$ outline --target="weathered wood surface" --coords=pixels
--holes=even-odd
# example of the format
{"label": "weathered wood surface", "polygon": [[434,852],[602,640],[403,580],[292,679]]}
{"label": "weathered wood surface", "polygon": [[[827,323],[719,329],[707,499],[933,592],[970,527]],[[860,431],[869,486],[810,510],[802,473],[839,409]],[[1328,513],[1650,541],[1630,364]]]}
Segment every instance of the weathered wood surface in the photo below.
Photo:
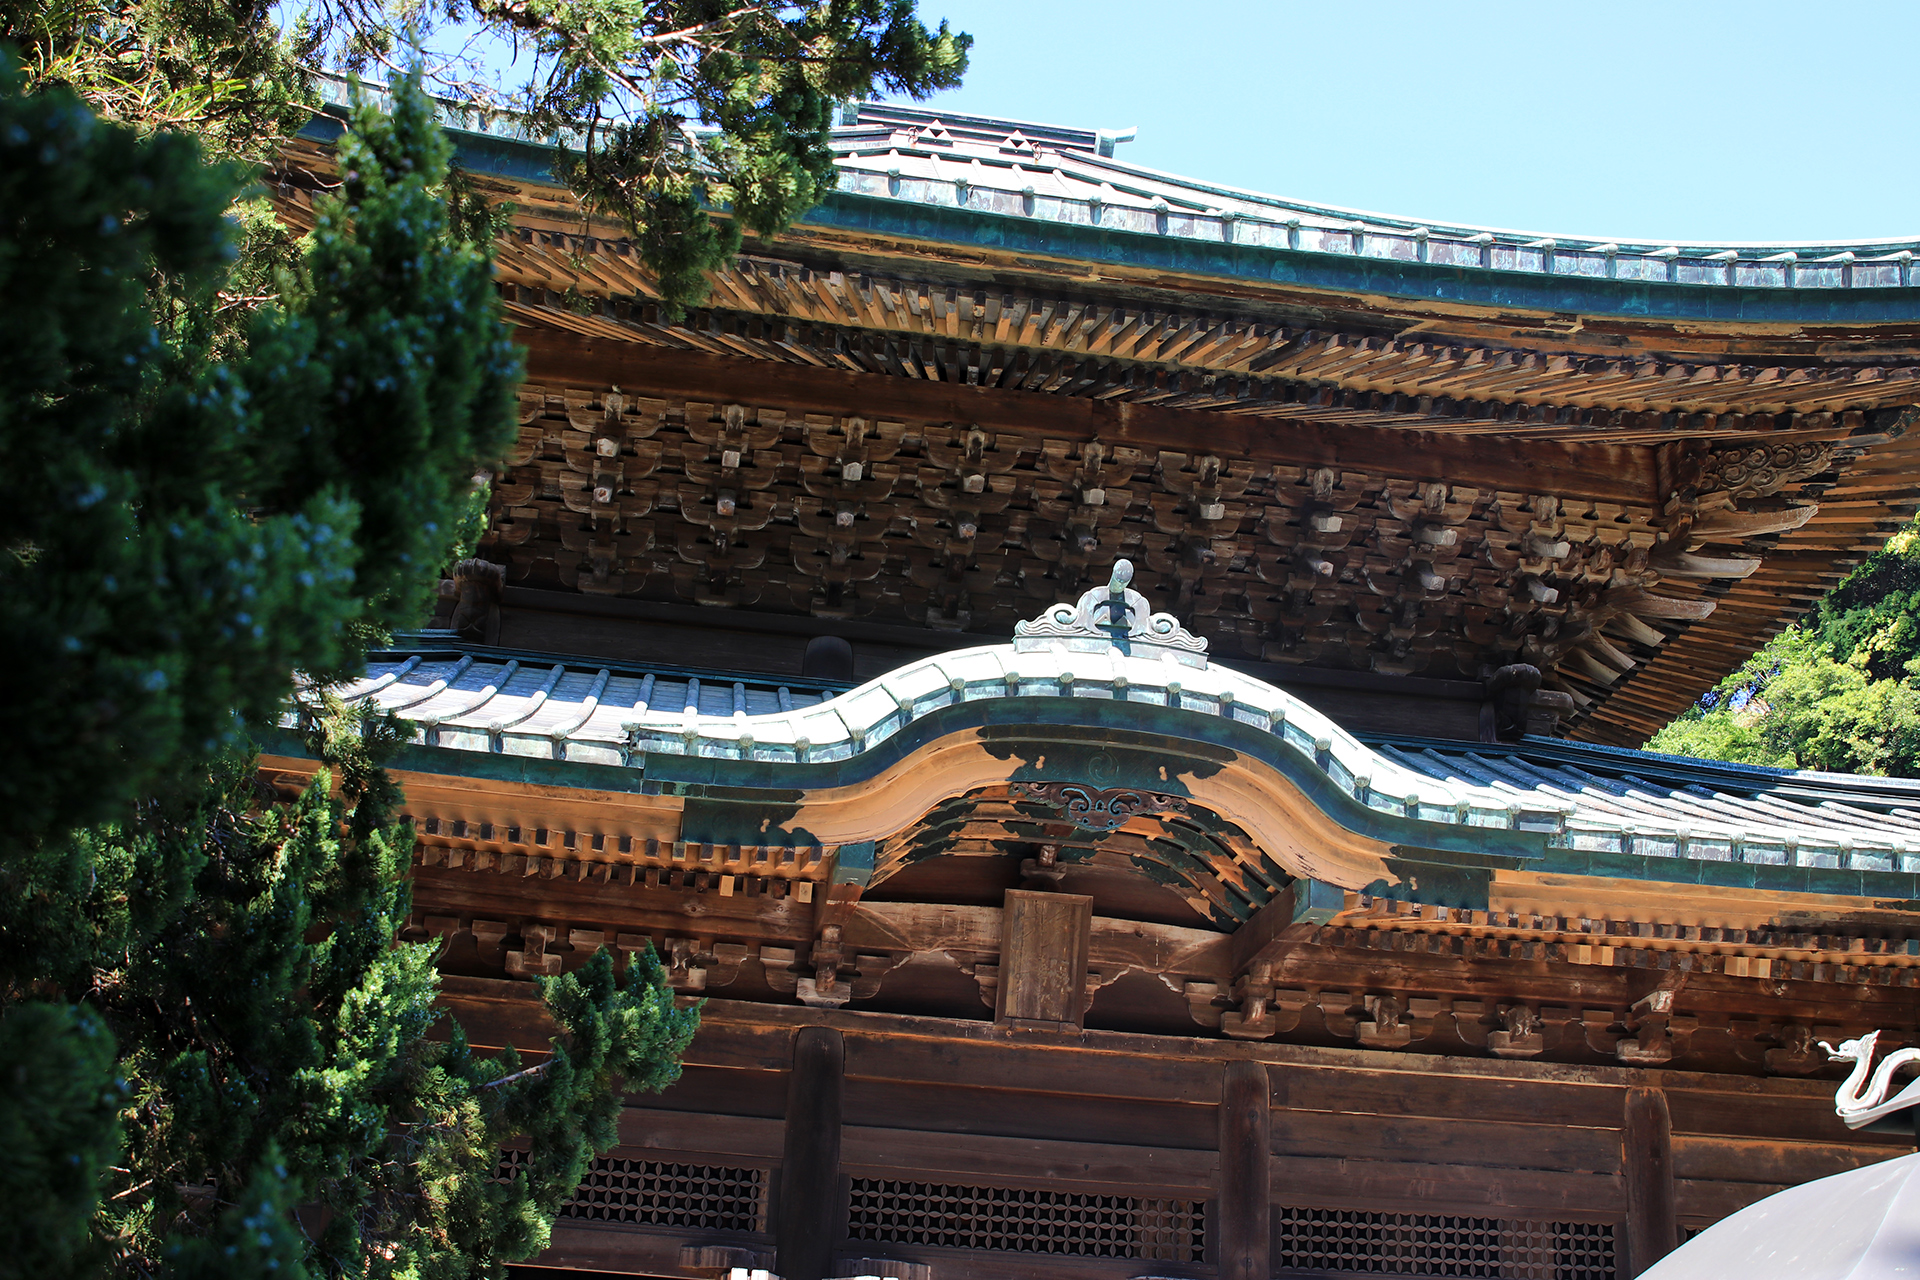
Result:
{"label": "weathered wood surface", "polygon": [[1086,1001],[1085,982],[1091,926],[1092,898],[1079,895],[1009,890],[1006,895],[999,966],[996,1017],[1008,1023],[1071,1029],[1079,1027]]}
{"label": "weathered wood surface", "polygon": [[1655,494],[1654,458],[1643,450],[1601,444],[1513,441],[1299,422],[1277,432],[1273,424],[1234,415],[924,381],[799,366],[755,368],[728,357],[580,339],[533,329],[523,334],[529,365],[546,384],[575,387],[646,387],[651,395],[723,403],[740,399],[743,373],[749,368],[756,397],[794,401],[815,413],[972,424],[993,432],[1040,432],[1074,441],[1101,440],[1114,447],[1141,445],[1203,454],[1257,454],[1296,465],[1370,471],[1403,464],[1416,455],[1427,478],[1486,488],[1532,488],[1601,501],[1646,501]]}
{"label": "weathered wood surface", "polygon": [[1452,1161],[1484,1168],[1610,1174],[1621,1168],[1618,1130],[1584,1129],[1547,1124],[1529,1125],[1483,1122],[1470,1113],[1451,1120],[1288,1111],[1283,1124],[1275,1124],[1275,1154],[1285,1156],[1323,1156],[1335,1153],[1357,1160],[1423,1163]]}
{"label": "weathered wood surface", "polygon": [[555,1227],[549,1248],[538,1255],[535,1266],[564,1274],[568,1268],[590,1273],[626,1274],[644,1276],[685,1276],[678,1263],[683,1246],[700,1241],[705,1234],[696,1229],[677,1231],[669,1227],[638,1230],[618,1225],[561,1220]]}
{"label": "weathered wood surface", "polygon": [[1555,1128],[1610,1129],[1619,1126],[1619,1083],[1582,1074],[1556,1072],[1523,1079],[1424,1073],[1417,1077],[1407,1072],[1357,1071],[1332,1065],[1310,1066],[1281,1063],[1270,1067],[1275,1107],[1296,1112],[1367,1115],[1390,1119],[1468,1120],[1493,1124],[1550,1126]]}
{"label": "weathered wood surface", "polygon": [[942,1176],[995,1183],[1004,1181],[1073,1190],[1106,1191],[1123,1185],[1143,1194],[1207,1195],[1214,1188],[1218,1159],[1215,1151],[1120,1142],[1081,1142],[850,1124],[845,1130],[841,1161],[847,1170],[898,1176],[936,1171]]}
{"label": "weathered wood surface", "polygon": [[[1549,684],[1573,701],[1575,720],[1616,735],[1622,727],[1605,706],[1631,688],[1624,716],[1646,697],[1666,704],[1677,694],[1641,669],[1683,653],[1693,663],[1736,661],[1750,649],[1755,626],[1778,626],[1799,556],[1815,553],[1821,563],[1869,549],[1883,532],[1841,512],[1832,526],[1814,514],[1806,527],[1781,533],[1777,547],[1749,543],[1709,494],[1698,518],[1666,501],[1677,487],[1697,484],[1691,468],[1718,440],[1740,443],[1746,427],[1659,447],[1587,443],[1579,434],[1556,430],[1544,447],[1563,452],[1558,462],[1517,452],[1537,442],[1435,433],[1408,452],[1403,431],[1381,430],[1387,457],[1444,459],[1428,479],[1366,455],[1364,427],[1291,423],[1285,436],[1241,439],[1248,420],[1194,411],[790,367],[773,370],[793,404],[776,412],[791,423],[843,414],[912,431],[939,430],[921,424],[972,424],[1012,442],[1030,424],[1045,438],[1002,450],[1010,460],[1022,447],[1139,454],[1114,490],[1122,505],[1051,512],[1049,477],[999,473],[978,497],[914,487],[952,475],[910,458],[879,479],[797,494],[776,447],[743,454],[756,515],[703,515],[696,485],[678,509],[684,521],[647,514],[672,509],[658,502],[658,485],[672,483],[673,450],[632,499],[608,499],[564,550],[549,545],[557,534],[540,511],[558,507],[552,479],[515,472],[501,542],[517,565],[515,580],[561,586],[526,565],[556,564],[566,585],[597,593],[781,611],[926,619],[930,628],[1004,632],[1016,616],[1021,582],[1083,577],[1095,543],[1105,564],[1121,549],[1172,577],[1177,607],[1217,652],[1339,666],[1364,651],[1380,672],[1461,671],[1520,659],[1553,669]],[[1811,461],[1784,469],[1775,488],[1827,467],[1820,450],[1884,447],[1854,413],[1819,416],[1819,425],[1753,436],[1769,446],[1808,445]],[[1321,496],[1287,495],[1261,477],[1276,464],[1335,477],[1346,529],[1324,538],[1303,525]],[[725,373],[689,375],[697,353],[668,353],[650,393],[711,406],[734,396],[737,380]],[[540,359],[552,362],[555,384],[606,385],[576,338],[559,339]],[[1207,481],[1199,498],[1185,469],[1191,459],[1220,458],[1226,487]],[[854,520],[835,531],[811,530],[806,513],[823,502]],[[1889,523],[1913,504],[1885,486],[1875,494]],[[804,581],[820,561],[814,553],[831,544],[833,569],[818,585]],[[1315,431],[1334,431],[1345,443],[1331,448],[1298,448]],[[1695,554],[1702,543],[1745,544],[1740,556]],[[1406,572],[1422,578],[1418,593],[1380,585]],[[879,562],[886,554],[916,562],[903,580]],[[1543,604],[1562,624],[1542,630],[1533,615]],[[1326,633],[1327,616],[1359,627],[1337,636]],[[1300,565],[1331,566],[1326,580],[1296,571]],[[854,379],[859,393],[833,394],[835,379]],[[1044,405],[1004,411],[1023,394]],[[1447,457],[1448,450],[1481,448],[1484,457]],[[1095,414],[1078,428],[1059,415]],[[1361,568],[1372,590],[1353,595]],[[788,535],[788,512],[799,516],[800,534]],[[1610,449],[1619,457],[1582,456],[1580,450]],[[775,575],[768,566],[791,560],[791,573]],[[1636,495],[1613,482],[1633,475]],[[1399,553],[1410,536],[1418,561]],[[1601,431],[1585,440],[1634,438]]]}
{"label": "weathered wood surface", "polygon": [[[1378,1101],[1379,1114],[1426,1114],[1417,1100],[1425,1089],[1487,1089],[1492,1106],[1537,1106],[1526,1089],[1566,1089],[1574,1099],[1639,1086],[1668,1088],[1687,1098],[1686,1106],[1745,1108],[1761,1124],[1773,1123],[1765,1108],[1773,1102],[1805,1113],[1832,1100],[1834,1082],[1816,1079],[1769,1078],[1414,1053],[1086,1030],[1071,1038],[997,1027],[989,1022],[714,999],[708,1001],[688,1062],[731,1069],[786,1070],[791,1029],[807,1025],[837,1026],[846,1037],[847,1076],[852,1079],[980,1085],[982,1081],[1006,1079],[1032,1091],[1213,1105],[1217,1100],[1217,1079],[1204,1064],[1243,1060],[1266,1061],[1289,1091],[1275,1106],[1287,1106],[1294,1090],[1338,1089],[1341,1073],[1357,1073],[1352,1087]],[[480,1048],[497,1047],[508,1030],[521,1049],[542,1050],[553,1031],[531,983],[449,976],[443,980],[443,1002],[482,1029],[472,1041]],[[1339,1100],[1302,1092],[1303,1103],[1337,1109]],[[1572,1110],[1545,1115],[1599,1115],[1576,1101]],[[1848,1141],[1873,1146],[1883,1139],[1851,1134]]]}
{"label": "weathered wood surface", "polygon": [[[1258,1257],[1258,1236],[1227,1202],[1528,1220],[1618,1222],[1623,1260],[1638,1269],[1681,1225],[1703,1226],[1779,1187],[1899,1154],[1907,1147],[1819,1125],[1832,1085],[1818,1080],[1748,1078],[1086,1031],[1070,1035],[964,1021],[711,1001],[688,1058],[688,1080],[661,1095],[635,1099],[622,1118],[622,1147],[687,1162],[825,1168],[825,1109],[809,1101],[840,1081],[837,1174],[945,1183],[1213,1199],[1219,1262]],[[649,1227],[628,1253],[598,1229],[562,1232],[548,1258],[614,1270],[652,1270],[686,1234]],[[491,1027],[512,1029],[530,1047],[546,1035],[527,984],[449,979],[451,1001],[464,1014],[492,1009]],[[1006,1257],[892,1245],[868,1252],[975,1274]],[[1114,1276],[1107,1262],[1021,1258],[1021,1275]],[[824,1199],[827,1179],[803,1182],[811,1201]],[[839,1180],[825,1214],[839,1213]],[[1248,1153],[1267,1125],[1257,1163]],[[788,1127],[778,1112],[804,1117]]]}
{"label": "weathered wood surface", "polygon": [[792,1069],[789,1079],[775,1234],[778,1243],[777,1268],[784,1280],[824,1280],[831,1275],[832,1254],[844,1237],[846,1208],[840,1173],[842,1140],[844,1044],[840,1032],[826,1027],[802,1027],[794,1034]]}
{"label": "weathered wood surface", "polygon": [[1631,1087],[1626,1091],[1623,1128],[1620,1140],[1620,1159],[1627,1197],[1626,1249],[1628,1275],[1637,1275],[1651,1267],[1679,1244],[1671,1118],[1664,1092],[1656,1088]]}
{"label": "weathered wood surface", "polygon": [[1219,1176],[1213,1247],[1220,1280],[1267,1280],[1271,1272],[1272,1141],[1271,1088],[1263,1063],[1235,1062],[1224,1065],[1219,1113]]}
{"label": "weathered wood surface", "polygon": [[[1487,1168],[1478,1164],[1356,1159],[1333,1155],[1273,1158],[1272,1181],[1275,1203],[1308,1207],[1361,1209],[1405,1213],[1450,1213],[1552,1220],[1552,1215],[1601,1219],[1622,1217],[1626,1210],[1624,1183],[1618,1173],[1600,1174]],[[1284,1113],[1275,1113],[1276,1130],[1288,1121]]]}
{"label": "weathered wood surface", "polygon": [[[1411,340],[1382,339],[1332,327],[1237,322],[1196,312],[1139,310],[1116,280],[1107,306],[1005,287],[949,289],[865,274],[840,286],[871,304],[845,311],[786,264],[744,259],[731,271],[718,273],[721,296],[677,326],[664,326],[643,306],[610,305],[589,321],[561,312],[544,288],[507,290],[517,318],[541,330],[612,343],[750,357],[794,367],[825,366],[1006,389],[1077,384],[1081,394],[1139,404],[1199,405],[1251,416],[1524,438],[1530,435],[1656,441],[1662,413],[1701,414],[1685,424],[1701,435],[1739,435],[1763,429],[1793,430],[1797,421],[1748,424],[1749,411],[1813,418],[1819,411],[1903,403],[1912,396],[1913,355],[1910,343],[1887,344],[1907,365],[1862,377],[1852,368],[1792,370],[1728,362],[1689,366],[1610,351],[1607,356],[1532,353],[1512,328],[1498,335],[1505,351],[1433,341],[1431,330]],[[933,331],[937,316],[969,331],[967,343]],[[1225,379],[1205,389],[1180,383],[1179,371]],[[521,247],[513,245],[501,263],[508,278],[525,278],[515,269]],[[770,313],[788,321],[770,329],[755,319]]]}
{"label": "weathered wood surface", "polygon": [[1685,1179],[1676,1179],[1676,1210],[1682,1226],[1692,1228],[1708,1226],[1766,1197],[1787,1188],[1784,1184]]}
{"label": "weathered wood surface", "polygon": [[[1913,1027],[1917,976],[1884,938],[1859,936],[1884,924],[1866,900],[1738,935],[1742,952],[1771,952],[1777,959],[1742,959],[1750,974],[1718,973],[1729,930],[1608,918],[1579,933],[1572,917],[1454,911],[1445,922],[1397,914],[1373,915],[1375,900],[1285,949],[1262,974],[1232,975],[1233,936],[1191,927],[1093,917],[1085,969],[1104,1026],[1163,1031],[1184,1017],[1195,1033],[1312,1042],[1326,1036],[1376,1046],[1376,1005],[1395,1000],[1402,1043],[1416,1054],[1488,1053],[1503,1025],[1517,1017],[1532,1026],[1530,1047],[1507,1056],[1626,1056],[1635,1051],[1633,1006],[1651,984],[1686,968],[1673,1019],[1660,1035],[1674,1065],[1752,1076],[1771,1069],[1786,1043]],[[774,896],[749,876],[724,877],[759,866],[752,850],[677,851],[663,848],[655,861],[672,860],[659,885],[640,863],[562,863],[558,877],[424,866],[417,871],[416,897],[427,932],[447,938],[458,973],[570,968],[604,943],[631,950],[650,942],[668,960],[670,981],[686,994],[775,998],[811,967],[818,909],[800,890]],[[858,1001],[884,1001],[896,980],[911,990],[912,961],[948,975],[935,1012],[963,1018],[985,1018],[998,989],[1001,912],[983,906],[865,901],[846,907],[836,963]],[[1722,921],[1765,905],[1750,892],[1675,886],[1655,904],[1635,903],[1618,884],[1596,910]],[[1524,907],[1544,905],[1558,889],[1499,881],[1494,892]],[[1820,963],[1790,962],[1820,980],[1788,979],[1789,957],[1810,955]],[[1808,912],[1816,899],[1800,894],[1791,909]],[[1787,1071],[1816,1071],[1820,1059],[1809,1058]],[[1593,897],[1592,885],[1562,877],[1569,886]],[[1126,974],[1152,982],[1114,986]],[[1366,972],[1365,988],[1355,989],[1356,965]]]}
{"label": "weathered wood surface", "polygon": [[651,1104],[658,1100],[651,1096],[629,1101],[619,1118],[619,1141],[622,1149],[672,1156],[720,1156],[774,1165],[782,1159],[786,1128],[782,1118],[725,1114],[717,1108],[698,1112],[665,1110]]}
{"label": "weathered wood surface", "polygon": [[[1075,1096],[1064,1077],[1051,1093],[902,1081],[849,1080],[847,1094],[849,1111],[868,1123],[893,1129],[959,1133],[1026,1139],[1149,1146],[1196,1151],[1213,1151],[1218,1138],[1214,1108],[1134,1099],[1123,1104],[1092,1090],[1085,1096]],[[1061,1064],[1077,1066],[1088,1076],[1086,1064]]]}
{"label": "weathered wood surface", "polygon": [[1795,1184],[1844,1172],[1912,1152],[1912,1143],[1896,1144],[1864,1141],[1850,1131],[1837,1132],[1831,1141],[1780,1141],[1762,1130],[1744,1138],[1677,1135],[1672,1139],[1674,1176],[1693,1180],[1780,1185]]}

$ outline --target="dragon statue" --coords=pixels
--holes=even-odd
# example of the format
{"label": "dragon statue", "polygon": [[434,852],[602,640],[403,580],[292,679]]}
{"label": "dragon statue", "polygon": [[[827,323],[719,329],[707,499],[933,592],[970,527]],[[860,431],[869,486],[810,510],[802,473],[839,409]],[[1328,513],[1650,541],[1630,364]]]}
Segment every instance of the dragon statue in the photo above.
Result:
{"label": "dragon statue", "polygon": [[1893,1098],[1886,1097],[1899,1070],[1920,1062],[1920,1048],[1902,1049],[1889,1054],[1873,1070],[1872,1061],[1879,1034],[1877,1030],[1856,1039],[1842,1042],[1837,1048],[1823,1041],[1819,1044],[1832,1060],[1853,1063],[1852,1071],[1836,1092],[1835,1111],[1850,1129],[1863,1128],[1880,1118],[1920,1104],[1920,1078],[1911,1082]]}

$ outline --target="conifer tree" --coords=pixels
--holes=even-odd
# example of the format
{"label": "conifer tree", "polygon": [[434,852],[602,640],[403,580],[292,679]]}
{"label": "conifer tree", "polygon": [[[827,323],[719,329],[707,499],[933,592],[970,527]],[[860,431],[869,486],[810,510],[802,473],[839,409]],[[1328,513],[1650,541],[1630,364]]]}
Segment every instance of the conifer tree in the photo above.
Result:
{"label": "conifer tree", "polygon": [[[312,0],[293,29],[283,34],[265,0],[0,0],[0,38],[26,49],[36,83],[71,85],[113,119],[200,132],[228,153],[263,159],[319,102],[299,72],[308,63],[390,78],[411,41],[425,48],[430,82],[479,117],[510,110],[531,137],[560,139],[559,172],[594,210],[625,223],[669,313],[703,300],[706,272],[730,260],[745,234],[772,236],[825,197],[836,177],[827,137],[840,103],[881,93],[919,98],[960,83],[972,39],[942,22],[931,31],[917,16],[915,0],[456,0],[434,5],[370,0]],[[495,73],[487,59],[513,68]]]}
{"label": "conifer tree", "polygon": [[447,244],[441,185],[448,151],[423,94],[400,93],[391,120],[366,112],[340,146],[344,186],[319,209],[320,224],[299,270],[281,277],[282,303],[255,312],[238,347],[220,342],[218,296],[236,247],[226,213],[240,183],[237,169],[206,165],[191,138],[105,126],[67,92],[20,94],[11,73],[0,89],[0,350],[0,672],[14,729],[0,738],[0,801],[12,819],[1,840],[25,842],[108,816],[186,758],[210,759],[275,714],[296,668],[322,680],[358,669],[365,636],[414,618],[470,501],[473,474],[510,440],[519,360],[501,320],[486,253]]}
{"label": "conifer tree", "polygon": [[[25,94],[0,68],[0,336],[13,357],[0,363],[0,658],[9,732],[0,736],[0,791],[11,811],[0,850],[0,1164],[0,1273],[220,1277],[499,1275],[504,1261],[534,1253],[594,1152],[612,1144],[621,1091],[670,1081],[698,1014],[676,1008],[657,963],[643,954],[619,977],[607,953],[542,985],[558,1035],[540,1064],[479,1056],[435,1009],[434,947],[395,942],[408,913],[412,833],[393,819],[399,795],[378,763],[409,731],[308,692],[305,723],[326,770],[296,796],[261,791],[247,747],[248,730],[279,717],[297,668],[323,681],[356,669],[369,636],[419,615],[422,593],[452,553],[475,473],[511,438],[518,363],[492,292],[487,256],[446,237],[445,145],[417,80],[398,85],[391,119],[362,108],[340,150],[343,183],[278,298],[235,332],[219,321],[219,291],[232,256],[235,172],[205,165],[191,140],[102,124],[69,92]],[[503,1175],[498,1151],[512,1141],[526,1153]]]}

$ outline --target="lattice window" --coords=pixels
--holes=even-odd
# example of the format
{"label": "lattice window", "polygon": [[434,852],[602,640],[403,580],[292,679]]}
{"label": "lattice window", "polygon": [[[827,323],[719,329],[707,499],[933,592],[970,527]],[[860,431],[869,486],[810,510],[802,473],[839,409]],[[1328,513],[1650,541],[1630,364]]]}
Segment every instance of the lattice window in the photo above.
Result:
{"label": "lattice window", "polygon": [[[602,1156],[593,1162],[574,1196],[561,1208],[561,1218],[619,1223],[751,1232],[765,1230],[766,1178],[765,1170]],[[526,1152],[502,1151],[498,1176],[509,1177],[528,1162]]]}
{"label": "lattice window", "polygon": [[1326,1271],[1445,1277],[1496,1277],[1517,1280],[1616,1280],[1615,1226],[1596,1223],[1547,1223],[1491,1218],[1326,1209],[1281,1206],[1278,1266]]}
{"label": "lattice window", "polygon": [[1204,1204],[1199,1201],[985,1186],[968,1186],[867,1178],[852,1179],[848,1237],[853,1240],[1079,1256],[1183,1261],[1205,1261]]}

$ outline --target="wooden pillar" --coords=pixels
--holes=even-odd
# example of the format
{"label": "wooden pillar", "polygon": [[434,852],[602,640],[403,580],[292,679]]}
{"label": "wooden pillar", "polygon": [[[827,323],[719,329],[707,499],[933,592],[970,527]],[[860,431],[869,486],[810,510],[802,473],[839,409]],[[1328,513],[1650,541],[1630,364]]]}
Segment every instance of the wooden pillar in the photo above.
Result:
{"label": "wooden pillar", "polygon": [[1627,1276],[1637,1276],[1651,1267],[1679,1244],[1671,1139],[1671,1119],[1668,1101],[1663,1089],[1638,1087],[1627,1089],[1623,1130],[1623,1167],[1627,1205]]}
{"label": "wooden pillar", "polygon": [[1268,1280],[1270,1273],[1271,1229],[1271,1088],[1266,1067],[1259,1062],[1239,1061],[1226,1065],[1219,1114],[1219,1165],[1216,1225],[1219,1280]]}
{"label": "wooden pillar", "polygon": [[839,1193],[845,1046],[840,1031],[821,1027],[803,1027],[795,1035],[787,1101],[776,1230],[777,1272],[785,1280],[821,1280],[830,1275],[833,1252],[844,1236],[844,1209]]}

